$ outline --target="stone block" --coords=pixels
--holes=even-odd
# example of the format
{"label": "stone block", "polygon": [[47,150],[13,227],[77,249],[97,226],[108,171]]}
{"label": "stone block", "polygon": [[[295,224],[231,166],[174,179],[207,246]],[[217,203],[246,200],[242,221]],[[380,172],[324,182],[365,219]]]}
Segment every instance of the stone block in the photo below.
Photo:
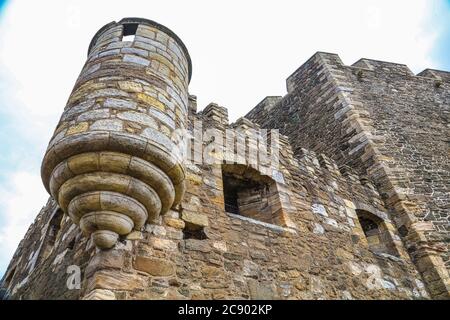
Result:
{"label": "stone block", "polygon": [[104,103],[103,106],[108,108],[119,109],[136,109],[137,103],[133,101],[123,100],[124,99],[111,98],[107,98]]}
{"label": "stone block", "polygon": [[129,92],[142,92],[142,85],[138,83],[131,81],[119,81],[118,84],[120,89]]}
{"label": "stone block", "polygon": [[183,220],[174,218],[165,217],[164,220],[164,222],[169,226],[178,229],[184,229],[185,225],[185,223]]}
{"label": "stone block", "polygon": [[100,119],[108,118],[110,115],[109,110],[105,108],[106,109],[101,109],[88,111],[81,114],[77,119],[77,121],[81,122],[82,121],[90,121]]}
{"label": "stone block", "polygon": [[138,93],[136,96],[138,100],[139,101],[145,104],[149,105],[158,109],[161,111],[164,111],[165,109],[165,105],[162,103],[156,98],[151,96],[144,93]]}
{"label": "stone block", "polygon": [[126,273],[117,271],[105,270],[104,271],[96,272],[91,279],[88,280],[88,284],[87,289],[90,290],[97,289],[120,290],[134,290],[143,288],[147,285],[147,281],[145,277],[139,275]]}
{"label": "stone block", "polygon": [[86,268],[85,272],[87,276],[99,270],[106,269],[119,269],[123,268],[126,260],[125,255],[126,257],[126,252],[122,250],[108,250],[106,251],[100,251],[95,254],[89,262],[88,266]]}
{"label": "stone block", "polygon": [[123,129],[123,124],[121,120],[113,119],[102,119],[96,121],[91,125],[90,129],[93,130],[97,130],[116,131],[122,131]]}
{"label": "stone block", "polygon": [[181,217],[184,221],[186,225],[186,228],[192,230],[196,230],[200,229],[204,227],[208,227],[209,226],[208,217],[202,214],[195,213],[186,211],[184,210],[182,213],[182,217]]}
{"label": "stone block", "polygon": [[248,281],[248,283],[249,293],[252,300],[274,300],[279,299],[278,292],[277,294],[276,286],[271,283],[265,282],[259,282],[256,280],[252,279]]}
{"label": "stone block", "polygon": [[138,256],[135,258],[134,265],[135,269],[141,271],[145,272],[154,276],[170,276],[174,274],[175,270],[174,265],[170,262],[166,260],[162,259]]}
{"label": "stone block", "polygon": [[345,199],[343,199],[344,202],[346,206],[352,209],[356,209],[356,208],[353,202],[349,200]]}
{"label": "stone block", "polygon": [[150,127],[155,129],[159,128],[155,120],[151,117],[145,114],[137,112],[131,111],[125,111],[127,112],[122,112],[117,114],[117,118],[124,120],[134,122],[146,127]]}
{"label": "stone block", "polygon": [[186,239],[184,244],[186,249],[189,250],[193,251],[197,251],[205,253],[207,253],[211,251],[211,245],[206,242],[202,240],[192,239]]}
{"label": "stone block", "polygon": [[128,240],[139,240],[143,239],[143,233],[139,231],[133,231],[127,235],[126,238]]}
{"label": "stone block", "polygon": [[116,300],[115,294],[111,291],[109,290],[99,289],[95,289],[90,292],[83,297],[82,300]]}
{"label": "stone block", "polygon": [[325,208],[322,204],[318,204],[316,203],[311,206],[311,210],[315,213],[319,214],[323,216],[328,217],[328,214]]}
{"label": "stone block", "polygon": [[152,237],[149,241],[153,248],[160,250],[167,251],[175,251],[177,248],[177,243],[172,240],[158,238],[156,237]]}

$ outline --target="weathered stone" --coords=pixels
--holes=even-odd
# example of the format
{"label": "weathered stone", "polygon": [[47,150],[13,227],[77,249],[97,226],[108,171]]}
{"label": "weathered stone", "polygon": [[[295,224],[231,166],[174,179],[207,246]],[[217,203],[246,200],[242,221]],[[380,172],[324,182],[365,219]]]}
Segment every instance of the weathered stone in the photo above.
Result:
{"label": "weathered stone", "polygon": [[139,275],[132,274],[115,271],[99,271],[101,272],[96,272],[88,282],[88,290],[100,289],[115,290],[135,290],[143,287],[147,284],[145,278]]}
{"label": "weathered stone", "polygon": [[185,247],[187,250],[205,252],[203,253],[207,253],[211,251],[211,248],[209,244],[202,241],[203,240],[190,239],[186,239],[185,242]]}
{"label": "weathered stone", "polygon": [[107,251],[100,251],[94,255],[94,257],[90,260],[85,272],[89,275],[99,270],[111,268],[109,269],[120,269],[124,267],[125,261],[125,251],[119,250],[109,250]]}
{"label": "weathered stone", "polygon": [[137,112],[132,111],[128,111],[126,112],[122,112],[117,114],[118,118],[123,120],[132,121],[147,127],[150,127],[155,129],[158,127],[157,124],[153,118],[145,114],[144,114]]}
{"label": "weathered stone", "polygon": [[222,241],[216,241],[213,243],[213,247],[223,252],[227,252],[228,251],[227,247],[226,242]]}
{"label": "weathered stone", "polygon": [[156,108],[160,110],[160,111],[164,111],[165,110],[165,106],[156,98],[151,96],[144,93],[138,93],[136,97],[137,97],[138,101],[142,102],[146,104]]}
{"label": "weathered stone", "polygon": [[[127,47],[122,49],[121,52],[127,54],[132,54],[144,57],[144,58],[148,57],[148,51],[141,49],[131,47]],[[145,63],[144,65],[146,65]],[[124,60],[125,62],[125,59]]]}
{"label": "weathered stone", "polygon": [[83,297],[82,300],[116,300],[116,298],[113,292],[109,290],[100,289],[96,289],[94,290],[93,290]]}
{"label": "weathered stone", "polygon": [[323,216],[328,217],[328,216],[327,212],[324,206],[320,204],[313,204],[311,207],[312,211],[315,213],[319,214]]}
{"label": "weathered stone", "polygon": [[164,220],[167,225],[174,228],[179,229],[183,229],[185,227],[185,223],[184,221],[180,219],[168,218],[166,217]]}
{"label": "weathered stone", "polygon": [[81,122],[77,124],[77,125],[69,127],[66,133],[67,136],[70,135],[79,133],[87,131],[87,130],[89,126],[87,122]]}
{"label": "weathered stone", "polygon": [[126,239],[129,240],[139,240],[143,239],[143,235],[142,232],[138,231],[135,231],[131,232],[131,233],[127,235]]}
{"label": "weathered stone", "polygon": [[321,235],[322,233],[323,235],[325,231],[321,224],[315,223],[314,226],[313,233]]}
{"label": "weathered stone", "polygon": [[130,81],[119,81],[118,84],[121,90],[123,90],[129,92],[142,92],[142,85],[138,83]]}
{"label": "weathered stone", "polygon": [[107,88],[105,89],[100,89],[96,90],[88,95],[87,94],[87,98],[91,99],[93,98],[108,97],[112,97],[116,96],[121,97],[126,97],[129,95],[125,92],[117,89]]}
{"label": "weathered stone", "polygon": [[152,237],[149,242],[155,249],[170,251],[175,251],[177,248],[177,244],[172,240],[164,239],[153,237]]}
{"label": "weathered stone", "polygon": [[171,276],[174,272],[174,268],[173,264],[166,260],[161,259],[144,257],[140,256],[137,256],[134,262],[134,266],[137,270],[145,272],[150,274],[154,276]]}
{"label": "weathered stone", "polygon": [[127,54],[126,53],[123,57],[123,61],[125,62],[129,62],[140,65],[147,66],[150,64],[150,61],[141,57],[133,55]]}
{"label": "weathered stone", "polygon": [[110,116],[109,111],[108,109],[97,109],[99,110],[94,110],[87,112],[85,112],[78,117],[77,120],[78,121],[89,121],[94,120],[107,118]]}
{"label": "weathered stone", "polygon": [[98,130],[117,131],[122,131],[123,125],[122,121],[113,119],[101,119],[103,120],[98,120],[93,123],[90,128],[92,130]]}
{"label": "weathered stone", "polygon": [[166,125],[173,130],[175,129],[175,122],[172,118],[168,116],[164,113],[158,110],[151,108],[149,108],[149,114]]}
{"label": "weathered stone", "polygon": [[158,143],[163,146],[170,148],[173,144],[173,143],[168,137],[163,134],[162,134],[154,129],[150,128],[145,128],[141,134],[141,136],[151,140]]}
{"label": "weathered stone", "polygon": [[207,216],[200,214],[191,212],[183,211],[181,217],[184,221],[186,225],[186,228],[195,230],[201,228],[209,226],[209,224]]}
{"label": "weathered stone", "polygon": [[248,277],[252,277],[257,278],[259,274],[259,266],[255,263],[249,260],[244,260],[243,263],[243,268],[242,272],[244,276]]}

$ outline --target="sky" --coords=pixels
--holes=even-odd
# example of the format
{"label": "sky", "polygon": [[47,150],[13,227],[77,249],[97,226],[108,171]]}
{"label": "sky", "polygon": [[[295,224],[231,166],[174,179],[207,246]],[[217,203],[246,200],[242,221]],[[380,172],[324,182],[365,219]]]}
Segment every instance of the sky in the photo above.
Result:
{"label": "sky", "polygon": [[89,42],[96,31],[106,23],[126,17],[142,17],[157,21],[173,30],[186,44],[193,62],[193,75],[189,88],[191,94],[197,95],[200,110],[212,101],[228,108],[231,122],[244,115],[266,96],[286,94],[285,79],[317,51],[337,53],[345,64],[352,64],[362,57],[407,64],[413,72],[417,73],[427,68],[450,70],[450,0],[367,1],[357,0],[335,1],[318,0],[314,1],[246,1],[238,0],[219,1],[207,0],[188,1],[178,0],[114,1],[0,0],[0,277],[4,272],[19,242],[48,198],[40,178],[40,165],[47,145],[85,60]]}

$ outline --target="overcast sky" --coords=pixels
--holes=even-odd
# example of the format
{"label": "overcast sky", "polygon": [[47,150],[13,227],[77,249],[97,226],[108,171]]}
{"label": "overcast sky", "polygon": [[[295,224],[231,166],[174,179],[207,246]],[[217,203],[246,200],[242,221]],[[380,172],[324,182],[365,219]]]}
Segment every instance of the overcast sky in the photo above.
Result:
{"label": "overcast sky", "polygon": [[166,0],[124,1],[64,1],[0,0],[0,278],[20,240],[48,197],[41,182],[39,170],[43,154],[76,79],[85,61],[88,45],[95,32],[106,23],[128,16],[149,18],[167,26],[180,36],[189,50],[193,63],[193,75],[189,92],[198,96],[199,110],[211,102],[227,107],[232,121],[244,115],[267,95],[285,95],[285,78],[317,51],[338,53],[345,64],[352,64],[362,57],[407,64],[415,74],[426,68],[450,70],[450,1],[411,0],[407,1],[349,1],[242,1],[170,1]]}

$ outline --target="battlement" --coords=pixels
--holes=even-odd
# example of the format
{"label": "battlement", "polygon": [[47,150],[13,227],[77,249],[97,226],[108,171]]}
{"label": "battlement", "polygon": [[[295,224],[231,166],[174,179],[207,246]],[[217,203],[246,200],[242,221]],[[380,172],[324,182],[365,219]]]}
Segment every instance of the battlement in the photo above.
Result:
{"label": "battlement", "polygon": [[286,79],[288,93],[293,91],[296,87],[295,80],[302,75],[307,77],[309,72],[318,73],[324,67],[330,67],[339,70],[349,70],[361,77],[363,73],[358,74],[358,70],[365,72],[373,72],[386,75],[394,75],[420,79],[425,78],[431,78],[444,81],[445,82],[449,82],[450,78],[450,72],[446,71],[430,69],[426,69],[416,75],[412,72],[408,66],[404,64],[377,60],[373,59],[362,58],[351,65],[344,64],[339,56],[335,53],[321,52],[317,52],[311,57]]}
{"label": "battlement", "polygon": [[353,67],[367,69],[372,71],[376,71],[374,70],[390,73],[394,73],[403,75],[408,76],[414,76],[414,74],[409,68],[409,67],[404,64],[396,63],[364,58],[362,58],[350,66]]}
{"label": "battlement", "polygon": [[438,80],[441,80],[446,82],[450,82],[450,73],[449,71],[445,71],[433,69],[426,69],[416,75],[423,77],[434,78]]}

